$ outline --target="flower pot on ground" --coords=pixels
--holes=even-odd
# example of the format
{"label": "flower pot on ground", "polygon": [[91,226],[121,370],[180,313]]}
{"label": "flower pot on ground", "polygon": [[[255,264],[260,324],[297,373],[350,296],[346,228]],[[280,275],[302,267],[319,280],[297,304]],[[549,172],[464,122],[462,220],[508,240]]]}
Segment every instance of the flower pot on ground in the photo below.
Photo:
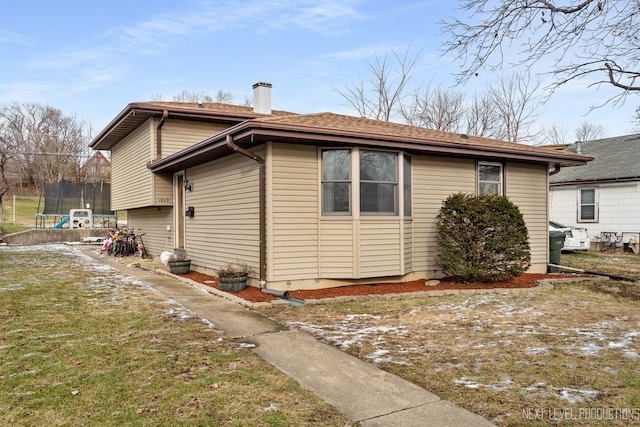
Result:
{"label": "flower pot on ground", "polygon": [[168,264],[171,273],[176,274],[185,274],[189,272],[190,268],[191,260],[183,260],[181,261],[169,261]]}
{"label": "flower pot on ground", "polygon": [[236,261],[236,262],[226,264],[224,267],[216,270],[219,280],[219,289],[224,291],[233,292],[241,292],[247,285],[248,277],[253,271],[247,264]]}

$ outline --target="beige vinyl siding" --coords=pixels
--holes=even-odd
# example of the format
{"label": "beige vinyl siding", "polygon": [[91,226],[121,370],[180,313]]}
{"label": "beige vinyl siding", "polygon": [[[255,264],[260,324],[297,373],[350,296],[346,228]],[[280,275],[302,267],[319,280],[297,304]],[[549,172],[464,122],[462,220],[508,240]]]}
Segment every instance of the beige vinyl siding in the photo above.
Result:
{"label": "beige vinyl siding", "polygon": [[[163,158],[175,153],[207,138],[227,128],[227,125],[172,119],[170,115],[161,129],[162,155]],[[159,123],[160,119],[155,119],[155,126]],[[154,143],[154,154],[156,148]]]}
{"label": "beige vinyl siding", "polygon": [[413,271],[413,220],[405,220],[403,225],[404,227],[403,237],[404,255],[404,269],[403,273],[409,273]]}
{"label": "beige vinyl siding", "polygon": [[360,259],[359,265],[360,271],[359,278],[389,276],[402,274],[401,252],[402,248],[401,243],[401,238],[402,232],[401,227],[402,221],[396,218],[384,220],[382,219],[365,219],[360,221],[360,237],[359,241],[360,247],[359,251]]}
{"label": "beige vinyl siding", "polygon": [[432,272],[440,270],[435,261],[438,251],[436,240],[436,228],[437,216],[444,200],[452,194],[460,192],[475,194],[476,190],[476,182],[475,161],[471,159],[460,159],[432,156],[413,156],[413,165],[413,271],[423,271]]}
{"label": "beige vinyl siding", "polygon": [[[193,218],[185,217],[185,235],[186,249],[192,260],[192,264],[207,270],[218,268],[229,262],[239,261],[248,263],[258,274],[259,270],[259,182],[258,163],[240,154],[235,154],[187,170],[187,177],[193,185],[193,192],[185,192],[185,207],[194,206],[195,214]],[[256,155],[264,156],[264,146],[257,150],[252,150]]]}
{"label": "beige vinyl siding", "polygon": [[528,229],[531,249],[531,261],[532,265],[530,272],[542,273],[546,272],[546,267],[548,252],[547,186],[547,173],[548,169],[546,165],[515,163],[509,162],[506,166],[506,185],[508,198],[519,207]]}
{"label": "beige vinyl siding", "polygon": [[173,209],[169,207],[151,207],[147,208],[133,209],[127,212],[127,225],[136,229],[136,234],[145,234],[142,238],[148,253],[157,258],[164,250],[172,250],[174,247],[174,232],[166,229],[173,224]]}
{"label": "beige vinyl siding", "polygon": [[169,175],[163,175],[157,174],[153,176],[152,184],[153,201],[153,205],[158,206],[172,206],[173,200],[173,178]]}
{"label": "beige vinyl siding", "polygon": [[356,231],[354,222],[351,218],[339,219],[335,219],[327,220],[323,220],[320,230],[320,277],[336,279],[345,278],[356,278],[354,248],[354,235]]}
{"label": "beige vinyl siding", "polygon": [[318,160],[316,147],[273,143],[270,150],[268,169],[268,186],[271,197],[268,214],[270,235],[268,239],[269,255],[267,273],[267,280],[272,281],[314,278],[319,276],[319,248],[318,225],[319,198],[318,191]]}
{"label": "beige vinyl siding", "polygon": [[124,210],[153,205],[153,176],[146,166],[148,162],[152,160],[151,121],[147,121],[116,145],[111,152],[112,161],[111,184],[112,191],[111,200],[111,209],[116,210]]}

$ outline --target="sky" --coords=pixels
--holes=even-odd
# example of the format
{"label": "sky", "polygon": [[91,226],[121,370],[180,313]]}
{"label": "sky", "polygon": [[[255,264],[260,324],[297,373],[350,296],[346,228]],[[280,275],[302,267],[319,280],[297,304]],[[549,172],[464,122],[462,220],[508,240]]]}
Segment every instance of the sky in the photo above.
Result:
{"label": "sky", "polygon": [[[47,104],[90,124],[95,135],[130,103],[162,99],[167,101],[184,91],[214,95],[220,90],[232,93],[236,104],[252,98],[252,85],[258,81],[272,83],[272,108],[300,113],[330,112],[357,115],[340,93],[370,76],[368,65],[386,57],[389,64],[394,64],[393,53],[420,55],[412,82],[414,87],[439,86],[458,90],[470,98],[495,80],[496,75],[484,71],[463,86],[455,84],[456,63],[453,57],[442,56],[441,47],[445,37],[438,22],[451,16],[460,16],[453,0],[405,0],[401,1],[355,0],[161,0],[148,1],[114,0],[100,2],[83,0],[2,0],[0,16],[0,106],[14,102]],[[630,96],[623,106],[606,105],[590,112],[590,107],[599,105],[618,92],[609,87],[589,88],[586,80],[567,85],[554,93],[539,109],[535,127],[562,126],[569,131],[568,142],[573,142],[575,128],[586,121],[602,125],[605,131],[603,137],[616,136],[639,131],[632,119],[639,100]],[[545,75],[535,76],[545,82]]]}

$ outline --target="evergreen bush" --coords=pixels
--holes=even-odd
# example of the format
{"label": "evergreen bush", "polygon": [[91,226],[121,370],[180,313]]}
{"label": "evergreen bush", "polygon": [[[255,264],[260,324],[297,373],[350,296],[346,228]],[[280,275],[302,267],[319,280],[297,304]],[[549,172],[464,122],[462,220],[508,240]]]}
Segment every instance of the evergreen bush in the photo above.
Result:
{"label": "evergreen bush", "polygon": [[445,274],[465,282],[478,281],[493,282],[520,275],[530,267],[531,256],[526,225],[519,209],[506,196],[492,195],[475,195],[459,193],[452,195],[444,201],[437,218],[437,241],[439,248],[437,262]]}

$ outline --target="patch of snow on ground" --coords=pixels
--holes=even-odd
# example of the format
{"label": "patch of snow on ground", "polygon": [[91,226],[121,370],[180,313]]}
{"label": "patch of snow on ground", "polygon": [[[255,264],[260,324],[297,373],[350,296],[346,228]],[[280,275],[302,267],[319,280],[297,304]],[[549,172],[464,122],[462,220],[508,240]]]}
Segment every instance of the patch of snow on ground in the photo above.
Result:
{"label": "patch of snow on ground", "polygon": [[12,284],[8,284],[4,287],[0,287],[0,292],[7,291],[25,290],[25,289],[24,285],[17,283],[10,283]]}
{"label": "patch of snow on ground", "polygon": [[479,378],[475,377],[463,377],[458,379],[454,379],[454,384],[461,385],[462,385],[468,388],[472,388],[474,389],[479,388],[483,385],[479,382]]}
{"label": "patch of snow on ground", "polygon": [[[315,325],[304,322],[286,322],[287,327],[293,329],[303,330],[328,342],[339,347],[344,352],[352,346],[364,345],[365,341],[369,343],[377,349],[367,357],[374,360],[377,363],[382,363],[411,364],[408,360],[389,357],[382,355],[391,354],[388,350],[381,348],[386,345],[385,336],[391,335],[396,336],[401,336],[408,333],[407,329],[401,326],[376,325],[373,321],[383,320],[383,316],[366,314],[358,314],[354,315],[347,315],[343,320],[331,325]],[[407,349],[403,349],[406,354]]]}
{"label": "patch of snow on ground", "polygon": [[525,353],[529,355],[533,355],[548,354],[549,352],[548,348],[542,347],[528,347],[525,351]]}
{"label": "patch of snow on ground", "polygon": [[505,375],[501,381],[495,383],[489,384],[482,384],[477,377],[463,377],[453,380],[454,384],[462,385],[468,388],[477,389],[482,387],[491,389],[495,391],[506,391],[514,383],[508,375]]}
{"label": "patch of snow on ground", "polygon": [[593,400],[597,398],[600,392],[595,390],[591,390],[564,388],[557,389],[559,394],[558,397],[571,403],[578,403],[582,402],[586,400]]}

